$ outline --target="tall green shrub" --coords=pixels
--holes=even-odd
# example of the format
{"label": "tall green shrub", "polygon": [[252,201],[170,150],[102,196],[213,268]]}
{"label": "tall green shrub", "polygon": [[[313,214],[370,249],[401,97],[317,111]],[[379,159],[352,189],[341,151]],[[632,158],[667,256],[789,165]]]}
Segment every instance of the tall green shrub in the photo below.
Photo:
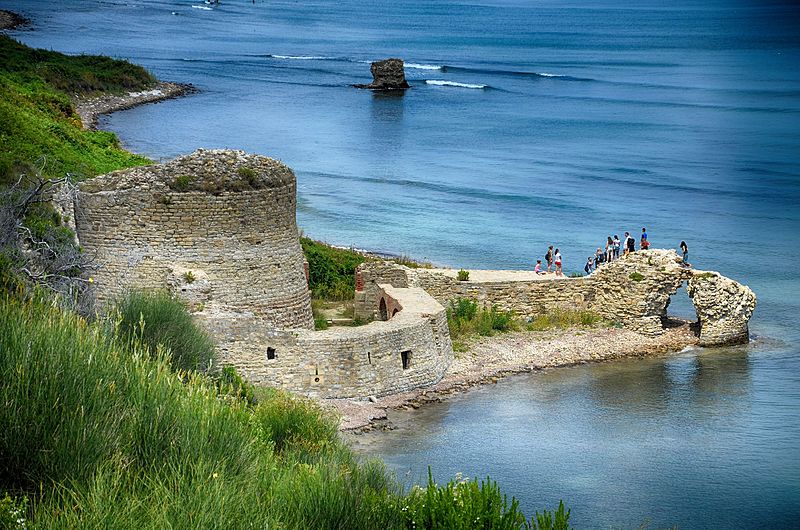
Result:
{"label": "tall green shrub", "polygon": [[125,296],[115,307],[118,324],[118,332],[123,339],[133,342],[139,341],[148,348],[152,356],[156,355],[160,347],[165,349],[173,369],[178,370],[207,372],[212,369],[215,356],[215,345],[210,335],[195,324],[183,303],[165,292],[161,291],[148,292],[134,291]]}

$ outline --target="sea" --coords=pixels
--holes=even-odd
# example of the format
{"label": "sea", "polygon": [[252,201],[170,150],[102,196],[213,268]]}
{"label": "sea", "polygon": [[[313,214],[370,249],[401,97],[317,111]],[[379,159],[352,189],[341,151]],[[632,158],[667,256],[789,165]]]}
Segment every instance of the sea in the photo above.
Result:
{"label": "sea", "polygon": [[[413,412],[395,414],[396,431],[362,436],[354,445],[363,454],[382,458],[409,487],[432,476],[440,484],[457,475],[494,479],[530,514],[564,500],[575,528],[800,528],[800,117],[800,9],[794,2],[762,0],[407,0],[399,3],[374,0],[222,0],[217,5],[195,0],[0,0],[0,6],[31,17],[32,27],[10,32],[25,44],[76,54],[105,54],[142,64],[163,80],[195,84],[198,94],[113,114],[100,122],[132,150],[160,161],[202,148],[237,148],[279,158],[295,170],[298,181],[298,224],[307,236],[336,244],[413,257],[452,267],[530,269],[551,244],[561,249],[567,272],[580,272],[587,258],[610,237],[647,228],[652,247],[675,248],[686,240],[694,267],[718,271],[750,286],[758,296],[750,346],[691,350],[668,356],[580,366],[512,377]],[[350,87],[370,80],[370,61],[402,57],[411,88],[403,94],[379,94]],[[672,306],[677,315],[694,316],[685,293],[678,293]]]}

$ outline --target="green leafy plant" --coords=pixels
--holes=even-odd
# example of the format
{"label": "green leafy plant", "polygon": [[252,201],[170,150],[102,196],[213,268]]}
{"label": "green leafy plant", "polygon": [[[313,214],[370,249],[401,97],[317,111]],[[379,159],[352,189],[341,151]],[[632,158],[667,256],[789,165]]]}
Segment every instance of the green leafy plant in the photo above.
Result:
{"label": "green leafy plant", "polygon": [[631,272],[629,276],[630,279],[635,282],[639,282],[643,280],[645,278],[641,273],[637,272]]}
{"label": "green leafy plant", "polygon": [[24,496],[19,498],[12,497],[6,492],[4,496],[0,501],[0,528],[10,530],[24,530],[26,528],[26,521],[28,502],[28,498]]}
{"label": "green leafy plant", "polygon": [[252,188],[258,187],[258,180],[256,171],[249,167],[244,166],[240,166],[237,170],[237,174]]}
{"label": "green leafy plant", "polygon": [[187,270],[183,275],[183,277],[186,282],[186,283],[191,284],[195,282],[197,278],[191,270]]}
{"label": "green leafy plant", "polygon": [[194,178],[188,175],[179,175],[167,184],[171,189],[176,191],[183,192],[189,191],[194,180]]}
{"label": "green leafy plant", "polygon": [[537,511],[531,521],[529,526],[530,530],[570,530],[569,519],[571,510],[566,510],[562,499],[559,503],[559,507],[554,513],[544,509],[541,514]]}
{"label": "green leafy plant", "polygon": [[353,298],[355,293],[355,273],[356,267],[368,259],[363,255],[352,250],[336,248],[307,238],[301,238],[300,242],[306,259],[309,263],[309,286],[313,297],[326,300],[348,300]]}
{"label": "green leafy plant", "polygon": [[464,281],[468,281],[469,279],[469,271],[467,271],[462,269],[458,271],[457,276],[458,281],[462,282]]}
{"label": "green leafy plant", "polygon": [[323,330],[328,329],[329,326],[327,316],[323,313],[323,309],[324,305],[322,300],[315,299],[311,301],[312,313],[316,330]]}

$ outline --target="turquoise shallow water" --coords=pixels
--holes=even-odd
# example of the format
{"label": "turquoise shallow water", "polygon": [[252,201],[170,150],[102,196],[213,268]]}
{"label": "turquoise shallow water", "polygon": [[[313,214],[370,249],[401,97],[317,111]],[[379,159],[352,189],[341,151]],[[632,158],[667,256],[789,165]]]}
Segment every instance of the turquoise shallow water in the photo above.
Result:
{"label": "turquoise shallow water", "polygon": [[[690,352],[677,358],[579,368],[513,380],[463,396],[437,410],[414,416],[407,431],[370,444],[371,450],[416,477],[429,462],[438,476],[460,472],[497,477],[531,509],[564,497],[583,526],[636,525],[649,516],[658,525],[680,523],[682,527],[790,527],[800,513],[800,408],[797,256],[800,249],[800,15],[791,2],[637,2],[412,1],[387,5],[365,1],[257,2],[227,0],[213,8],[191,1],[73,1],[19,0],[0,4],[34,18],[35,30],[14,33],[27,44],[76,53],[105,53],[142,63],[163,79],[195,83],[202,91],[194,96],[117,113],[103,121],[132,149],[159,160],[202,147],[236,147],[280,158],[297,171],[299,200],[298,222],[308,235],[335,243],[408,254],[459,267],[528,268],[550,243],[561,247],[568,270],[577,270],[606,236],[647,227],[654,246],[675,248],[682,239],[689,243],[693,263],[748,283],[760,297],[751,328],[760,341],[746,350]],[[387,97],[349,88],[350,83],[368,81],[370,59],[403,56],[412,88],[402,97]],[[691,312],[685,301],[675,311]]]}

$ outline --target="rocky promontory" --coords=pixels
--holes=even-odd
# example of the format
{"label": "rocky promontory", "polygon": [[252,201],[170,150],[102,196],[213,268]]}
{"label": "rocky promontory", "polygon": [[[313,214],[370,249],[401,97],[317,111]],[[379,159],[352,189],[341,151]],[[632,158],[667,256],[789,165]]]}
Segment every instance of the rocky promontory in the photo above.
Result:
{"label": "rocky promontory", "polygon": [[0,30],[13,29],[20,26],[24,26],[30,24],[30,21],[26,18],[16,13],[10,11],[4,10],[0,10]]}

